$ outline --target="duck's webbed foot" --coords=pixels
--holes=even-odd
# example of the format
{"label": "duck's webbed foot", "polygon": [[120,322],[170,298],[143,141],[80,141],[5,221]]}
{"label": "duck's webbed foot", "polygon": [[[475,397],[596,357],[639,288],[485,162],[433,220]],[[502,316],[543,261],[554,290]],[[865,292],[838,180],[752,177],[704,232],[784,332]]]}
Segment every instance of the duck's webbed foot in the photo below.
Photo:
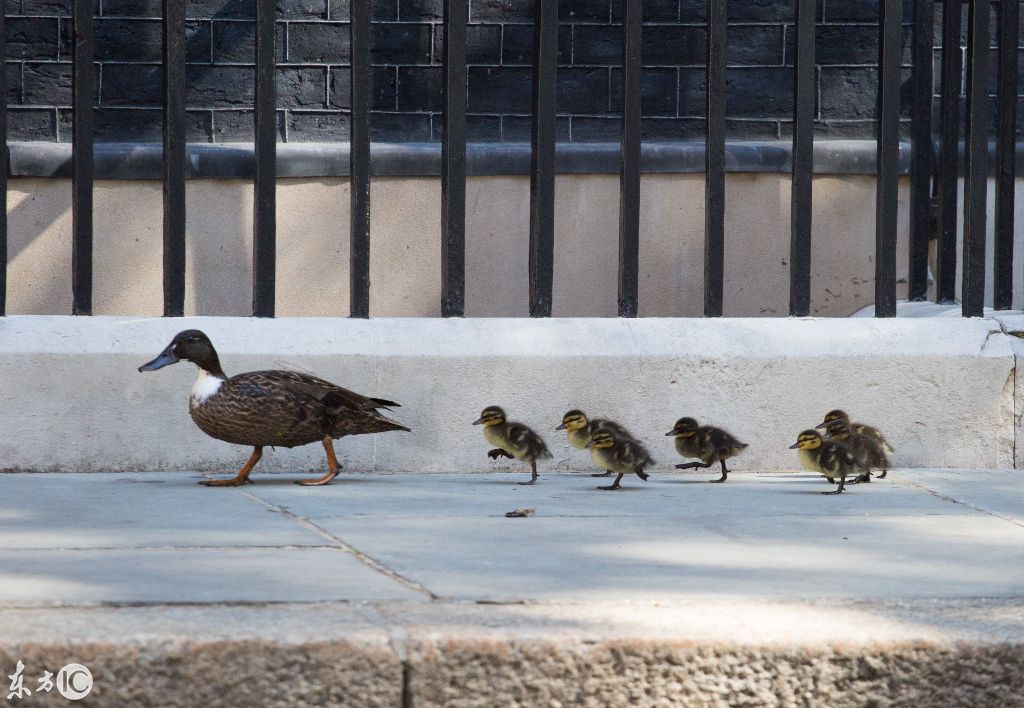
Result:
{"label": "duck's webbed foot", "polygon": [[620,484],[623,474],[619,473],[612,485],[602,486],[597,487],[597,489],[602,490],[616,490],[620,488]]}
{"label": "duck's webbed foot", "polygon": [[887,469],[882,471],[880,475],[877,477],[880,479],[885,479],[887,475],[888,471]]}
{"label": "duck's webbed foot", "polygon": [[320,478],[313,480],[296,480],[296,484],[303,486],[323,486],[328,484],[338,476],[341,467],[334,453],[332,440],[329,436],[325,436],[322,442],[325,449],[328,467],[328,472]]}
{"label": "duck's webbed foot", "polygon": [[495,460],[500,457],[504,457],[510,459],[514,459],[513,455],[504,450],[499,448],[491,449],[487,454],[490,459]]}
{"label": "duck's webbed foot", "polygon": [[844,491],[845,487],[845,480],[839,480],[839,485],[837,489],[832,491],[826,492],[822,492],[822,494],[827,495],[836,495],[840,494]]}
{"label": "duck's webbed foot", "polygon": [[536,468],[536,462],[531,460],[531,471],[532,475],[530,480],[526,482],[517,483],[524,486],[530,486],[535,484],[538,478],[538,474]]}
{"label": "duck's webbed foot", "polygon": [[249,459],[235,477],[225,480],[204,480],[200,482],[201,485],[213,487],[238,486],[253,482],[248,478],[252,470],[262,457],[262,447],[255,447]]}
{"label": "duck's webbed foot", "polygon": [[698,461],[686,463],[680,463],[674,466],[677,469],[688,469],[707,468],[711,466],[710,464],[705,464]]}
{"label": "duck's webbed foot", "polygon": [[725,464],[724,459],[721,463],[722,474],[720,478],[711,480],[708,481],[711,483],[724,483],[727,479],[728,471]]}

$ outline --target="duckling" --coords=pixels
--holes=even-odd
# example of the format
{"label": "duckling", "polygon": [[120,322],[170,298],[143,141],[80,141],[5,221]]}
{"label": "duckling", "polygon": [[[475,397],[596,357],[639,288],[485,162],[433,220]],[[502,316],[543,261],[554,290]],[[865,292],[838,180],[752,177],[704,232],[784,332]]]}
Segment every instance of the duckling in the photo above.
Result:
{"label": "duckling", "polygon": [[552,457],[543,440],[539,435],[523,424],[514,422],[508,422],[504,410],[497,406],[490,406],[483,410],[480,417],[472,425],[484,425],[484,438],[496,447],[487,453],[492,460],[502,457],[527,461],[531,466],[531,479],[527,482],[520,482],[521,485],[534,485],[538,478],[536,463],[537,459],[548,459]]}
{"label": "duckling", "polygon": [[593,462],[599,467],[618,474],[612,485],[597,487],[601,490],[619,490],[622,477],[628,473],[634,473],[645,482],[649,476],[643,469],[655,463],[641,443],[633,439],[619,436],[610,428],[604,427],[595,431],[586,447],[590,449]]}
{"label": "duckling", "polygon": [[410,431],[407,427],[378,413],[377,409],[399,407],[397,403],[383,399],[366,397],[308,374],[284,370],[270,370],[241,373],[229,378],[222,370],[217,353],[207,335],[201,331],[192,329],[179,332],[158,357],[138,368],[140,372],[153,371],[184,360],[194,363],[200,370],[189,399],[189,412],[196,425],[211,437],[230,443],[254,447],[251,457],[234,478],[227,480],[208,480],[200,483],[209,486],[234,486],[251,482],[249,476],[267,446],[293,447],[320,441],[325,449],[328,472],[320,479],[298,481],[302,486],[327,485],[338,475],[340,466],[334,452],[332,440],[349,435],[394,431]]}
{"label": "duckling", "polygon": [[[590,419],[581,411],[576,408],[567,412],[563,417],[562,423],[555,430],[566,430],[569,443],[576,449],[586,449],[594,432],[602,427],[607,427],[618,436],[630,439],[636,439],[620,425],[607,419]],[[610,470],[605,472],[592,474],[591,477],[606,477],[612,474]]]}
{"label": "duckling", "polygon": [[862,466],[853,452],[839,441],[823,440],[821,435],[815,430],[806,430],[799,434],[796,444],[790,445],[790,449],[798,449],[802,467],[823,473],[830,482],[839,479],[839,486],[837,490],[823,493],[829,495],[844,492],[846,477],[856,476],[859,482],[868,471]]}
{"label": "duckling", "polygon": [[722,429],[710,426],[699,426],[695,418],[685,417],[678,420],[666,436],[674,436],[676,450],[682,457],[697,457],[699,462],[682,463],[675,465],[676,469],[706,468],[717,462],[721,464],[722,476],[718,479],[708,481],[714,483],[722,483],[726,481],[728,472],[726,465],[726,460],[736,455],[749,446],[738,441],[734,436]]}
{"label": "duckling", "polygon": [[[881,444],[874,438],[866,434],[852,432],[848,423],[839,418],[830,422],[826,429],[828,439],[837,440],[846,445],[858,458],[862,466],[870,470],[877,469],[883,470],[878,479],[884,479],[891,465]],[[870,482],[870,474],[861,481]]]}
{"label": "duckling", "polygon": [[835,409],[828,412],[825,416],[823,422],[814,427],[817,429],[827,429],[828,425],[835,421],[842,421],[847,424],[851,432],[868,436],[876,440],[882,448],[885,453],[892,454],[894,450],[883,434],[876,428],[860,423],[855,423],[851,422],[847,413],[839,409]]}

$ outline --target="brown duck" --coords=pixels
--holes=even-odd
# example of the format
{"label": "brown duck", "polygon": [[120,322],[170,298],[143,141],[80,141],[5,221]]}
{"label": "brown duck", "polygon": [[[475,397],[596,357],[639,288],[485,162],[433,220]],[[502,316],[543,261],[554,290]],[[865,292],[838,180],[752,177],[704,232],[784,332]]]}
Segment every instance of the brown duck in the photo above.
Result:
{"label": "brown duck", "polygon": [[252,455],[235,477],[227,480],[208,480],[200,483],[209,486],[234,486],[249,482],[249,476],[267,446],[294,447],[320,441],[325,448],[328,472],[320,479],[297,481],[303,485],[326,485],[338,475],[340,467],[331,440],[350,435],[398,430],[409,431],[407,427],[378,413],[377,409],[398,407],[397,403],[377,398],[368,398],[311,375],[294,371],[270,370],[242,373],[229,378],[224,373],[217,354],[209,338],[200,330],[185,330],[178,334],[157,358],[139,367],[139,371],[153,371],[182,360],[190,361],[198,367],[199,374],[191,392],[188,409],[196,425],[211,437],[230,443],[254,447]]}

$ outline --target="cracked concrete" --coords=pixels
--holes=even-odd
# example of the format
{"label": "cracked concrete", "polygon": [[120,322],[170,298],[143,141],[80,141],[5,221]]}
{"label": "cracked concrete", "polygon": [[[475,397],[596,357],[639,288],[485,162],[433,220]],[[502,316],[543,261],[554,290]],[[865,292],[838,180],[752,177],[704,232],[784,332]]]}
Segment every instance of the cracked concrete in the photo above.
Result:
{"label": "cracked concrete", "polygon": [[[857,485],[839,497],[822,496],[825,482],[806,473],[734,474],[726,485],[707,485],[706,475],[657,472],[617,493],[598,492],[590,476],[544,473],[536,487],[518,486],[523,474],[342,476],[331,486],[313,489],[294,486],[295,476],[263,475],[246,488],[212,489],[199,486],[197,473],[3,475],[0,502],[0,668],[23,660],[30,675],[76,660],[94,670],[97,704],[106,706],[281,705],[739,705],[829,704],[1014,705],[1024,685],[1024,479],[1014,470],[896,470],[885,480]],[[537,511],[529,518],[506,518],[503,512],[528,505]],[[63,699],[42,695],[33,704],[56,705]]]}

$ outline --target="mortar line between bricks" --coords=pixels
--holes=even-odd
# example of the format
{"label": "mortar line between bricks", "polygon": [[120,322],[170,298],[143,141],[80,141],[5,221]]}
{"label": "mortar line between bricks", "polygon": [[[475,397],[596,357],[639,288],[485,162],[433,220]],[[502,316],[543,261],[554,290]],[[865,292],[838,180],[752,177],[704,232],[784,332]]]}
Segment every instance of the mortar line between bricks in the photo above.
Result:
{"label": "mortar line between bricks", "polygon": [[310,519],[294,513],[285,508],[264,499],[244,489],[235,489],[234,491],[255,501],[268,509],[277,512],[301,526],[313,531],[322,537],[332,542],[334,546],[349,553],[369,567],[406,587],[419,593],[427,595],[431,600],[441,599],[422,584],[405,576],[390,568],[382,562],[363,552],[334,534],[328,531]]}
{"label": "mortar line between bricks", "polygon": [[965,501],[960,500],[941,493],[928,487],[923,484],[909,480],[901,479],[897,482],[902,485],[908,485],[924,491],[934,497],[953,504],[963,506],[972,510],[998,519],[1024,529],[1024,523],[1015,519],[1001,515]]}

